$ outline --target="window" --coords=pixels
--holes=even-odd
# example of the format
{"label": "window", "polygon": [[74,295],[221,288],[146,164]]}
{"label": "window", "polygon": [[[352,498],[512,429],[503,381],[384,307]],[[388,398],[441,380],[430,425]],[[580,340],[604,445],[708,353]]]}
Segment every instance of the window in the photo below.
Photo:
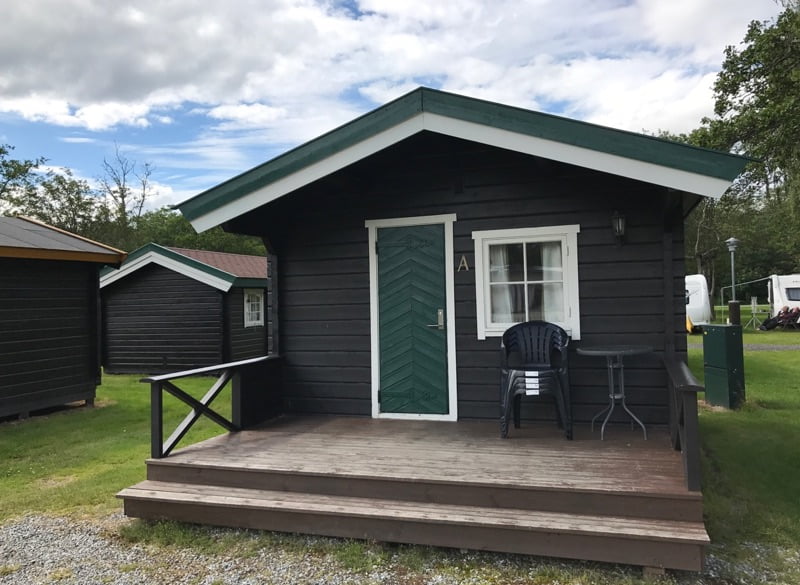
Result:
{"label": "window", "polygon": [[786,288],[785,291],[787,300],[792,301],[800,301],[800,288]]}
{"label": "window", "polygon": [[255,289],[244,289],[244,327],[264,326],[264,294],[263,290]]}
{"label": "window", "polygon": [[530,320],[543,320],[559,324],[575,339],[580,339],[580,325],[578,299],[577,236],[580,229],[579,224],[539,228],[481,231],[474,232],[477,321],[478,339],[484,339],[490,336],[500,336],[509,327],[517,323]]}

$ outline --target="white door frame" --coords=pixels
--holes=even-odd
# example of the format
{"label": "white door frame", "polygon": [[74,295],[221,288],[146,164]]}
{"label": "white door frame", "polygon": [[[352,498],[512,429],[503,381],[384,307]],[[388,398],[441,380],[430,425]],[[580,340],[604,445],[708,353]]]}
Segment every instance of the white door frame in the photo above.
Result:
{"label": "white door frame", "polygon": [[[379,418],[457,421],[457,396],[455,312],[453,249],[453,224],[456,220],[456,214],[437,215],[369,220],[364,221],[368,231],[369,262],[370,280],[370,324],[371,346],[371,384],[372,418]],[[377,230],[381,228],[414,226],[442,224],[444,228],[444,240],[446,311],[446,337],[448,396],[448,414],[438,414],[381,413],[378,398],[380,383],[379,309],[378,304],[378,257],[376,253]]]}

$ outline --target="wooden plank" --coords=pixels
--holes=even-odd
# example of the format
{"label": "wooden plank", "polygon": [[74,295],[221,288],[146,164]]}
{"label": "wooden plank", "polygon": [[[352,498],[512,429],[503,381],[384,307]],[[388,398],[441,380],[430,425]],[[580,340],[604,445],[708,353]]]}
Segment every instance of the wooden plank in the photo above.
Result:
{"label": "wooden plank", "polygon": [[[300,419],[282,419],[261,429],[226,435],[179,450],[168,459],[173,462],[199,463],[315,473],[335,473],[415,480],[446,481],[452,479],[478,485],[554,486],[569,485],[571,489],[670,492],[694,499],[684,488],[680,455],[672,450],[666,429],[652,429],[650,440],[645,441],[635,432],[622,432],[603,441],[591,437],[586,428],[578,427],[574,441],[568,442],[547,424],[553,435],[549,438],[540,433],[505,441],[498,439],[496,424],[476,421],[444,425],[419,421],[377,421],[370,419],[340,419],[328,417],[308,417]],[[471,453],[467,462],[463,456],[465,452]]]}
{"label": "wooden plank", "polygon": [[702,500],[683,498],[668,494],[616,492],[609,490],[604,492],[567,488],[563,486],[519,487],[511,485],[481,485],[453,480],[449,482],[424,479],[384,478],[378,475],[367,475],[360,477],[332,472],[325,474],[250,468],[238,466],[233,462],[223,466],[208,464],[170,464],[168,459],[159,464],[149,463],[147,476],[150,480],[262,489],[357,497],[369,497],[398,500],[489,507],[502,507],[557,512],[652,518],[698,522],[702,521]]}
{"label": "wooden plank", "polygon": [[[702,494],[686,489],[680,455],[672,449],[667,428],[652,428],[647,442],[637,432],[621,427],[618,435],[601,442],[584,427],[578,427],[574,441],[566,441],[550,426],[532,425],[514,439],[499,440],[495,422],[469,421],[445,424],[426,421],[404,421],[327,417],[282,417],[253,430],[223,435],[185,448],[164,459],[148,461],[148,481],[142,492],[123,492],[126,513],[148,517],[164,517],[187,521],[448,546],[467,547],[699,570],[707,537],[702,522]],[[149,491],[156,501],[138,500]],[[549,548],[554,540],[562,544],[556,549]]]}
{"label": "wooden plank", "polygon": [[160,382],[160,381],[177,379],[185,377],[200,375],[217,372],[227,369],[256,363],[273,359],[278,359],[277,356],[259,356],[259,357],[225,363],[218,364],[211,366],[172,373],[158,376],[154,376],[142,379],[141,382]]}
{"label": "wooden plank", "polygon": [[[205,488],[184,490],[182,486],[144,483],[140,489],[130,488],[119,494],[125,501],[125,514],[143,517],[163,517],[195,522],[199,520],[210,523],[341,536],[534,554],[696,570],[701,568],[703,548],[709,540],[701,523],[666,523],[587,516],[453,506],[427,505],[370,499],[321,497],[317,495],[222,488],[216,493]],[[558,540],[557,548],[546,545]]]}
{"label": "wooden plank", "polygon": [[389,519],[404,518],[427,523],[454,524],[465,526],[485,526],[490,525],[529,530],[556,531],[564,533],[591,533],[622,536],[644,540],[661,540],[707,544],[711,542],[702,523],[620,517],[557,513],[505,508],[449,505],[326,495],[177,483],[146,480],[120,492],[119,497],[125,499],[145,499],[153,501],[203,503],[225,507],[242,506],[313,512],[320,514]]}

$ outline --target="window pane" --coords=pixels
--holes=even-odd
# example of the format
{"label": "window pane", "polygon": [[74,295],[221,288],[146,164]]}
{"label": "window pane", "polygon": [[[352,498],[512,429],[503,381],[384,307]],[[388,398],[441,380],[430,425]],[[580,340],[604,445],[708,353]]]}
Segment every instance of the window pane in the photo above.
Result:
{"label": "window pane", "polygon": [[517,282],[522,281],[524,277],[523,264],[523,244],[509,244],[489,245],[490,282]]}
{"label": "window pane", "polygon": [[528,298],[529,320],[541,320],[561,323],[565,322],[564,314],[563,295],[563,283],[545,283],[543,284],[532,284],[528,285]]}
{"label": "window pane", "polygon": [[491,299],[491,321],[495,323],[515,323],[525,321],[525,310],[524,285],[504,285],[493,285],[490,287]]}
{"label": "window pane", "polygon": [[534,281],[563,280],[563,275],[561,246],[561,242],[542,242],[538,243],[526,243],[527,261],[527,281]]}

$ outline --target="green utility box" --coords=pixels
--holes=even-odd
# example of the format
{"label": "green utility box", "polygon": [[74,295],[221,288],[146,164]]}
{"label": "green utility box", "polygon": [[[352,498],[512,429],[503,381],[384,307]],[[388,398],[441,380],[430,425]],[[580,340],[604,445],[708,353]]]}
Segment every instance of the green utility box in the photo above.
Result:
{"label": "green utility box", "polygon": [[705,399],[709,404],[734,409],[738,408],[745,400],[745,390],[742,329],[741,325],[703,325],[703,336],[705,389]]}

